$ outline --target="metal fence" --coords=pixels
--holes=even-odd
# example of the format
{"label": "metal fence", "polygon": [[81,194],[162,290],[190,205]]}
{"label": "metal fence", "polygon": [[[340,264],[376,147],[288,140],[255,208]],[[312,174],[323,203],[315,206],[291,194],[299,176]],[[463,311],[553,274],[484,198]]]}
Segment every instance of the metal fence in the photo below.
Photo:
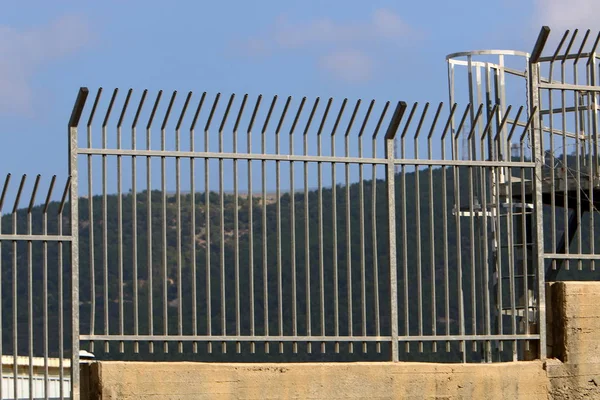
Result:
{"label": "metal fence", "polygon": [[[45,183],[38,174],[31,185],[25,175],[15,184],[8,173],[2,187],[0,198],[0,216],[5,206],[11,211],[0,217],[0,338],[0,355],[2,359],[2,384],[0,388],[0,399],[23,398],[47,398],[51,396],[62,399],[71,397],[67,384],[56,385],[54,381],[67,383],[72,379],[77,383],[78,373],[70,364],[78,365],[78,360],[72,358],[73,338],[78,338],[77,331],[73,334],[72,329],[76,329],[78,320],[73,318],[72,303],[78,309],[78,303],[72,301],[73,277],[72,260],[74,240],[70,226],[68,197],[70,193],[71,179],[61,185],[54,176]],[[62,193],[59,202],[52,201],[55,190]],[[38,206],[40,192],[45,200]]]}
{"label": "metal fence", "polygon": [[[436,353],[438,344],[464,361],[523,358],[524,350],[540,338],[537,309],[540,298],[527,287],[538,283],[535,263],[510,252],[518,239],[512,233],[513,224],[528,228],[527,210],[508,196],[501,196],[496,176],[525,181],[533,176],[532,160],[501,160],[496,149],[512,142],[522,146],[529,127],[507,126],[507,116],[514,114],[509,107],[502,116],[498,107],[486,112],[484,107],[424,107],[355,101],[271,99],[264,108],[261,95],[254,102],[231,95],[226,100],[203,93],[194,100],[191,92],[180,102],[175,91],[163,105],[163,93],[134,95],[132,89],[120,98],[116,89],[104,100],[101,88],[87,107],[82,107],[88,91],[82,89],[77,107],[86,111],[87,123],[71,140],[87,193],[80,203],[81,247],[90,249],[81,263],[82,341],[103,342],[105,352],[114,341],[122,353],[129,342],[137,354],[143,341],[151,354],[155,343],[163,343],[163,354],[176,342],[178,352],[197,352],[201,342],[211,354],[214,344],[254,353],[259,343],[266,353],[303,352],[381,352],[384,345],[387,357],[397,361],[401,353]],[[457,158],[460,135],[465,135],[473,150],[465,159]],[[473,115],[473,127],[465,133],[463,128],[468,115]],[[532,281],[514,275],[516,263]],[[499,218],[488,224],[488,212]]]}
{"label": "metal fence", "polygon": [[581,33],[577,30],[565,32],[556,45],[548,49],[545,43],[549,35],[549,28],[541,32],[538,49],[540,54],[531,85],[538,94],[540,105],[540,126],[542,130],[543,168],[542,189],[545,208],[544,223],[547,232],[544,255],[546,260],[549,280],[576,278],[583,275],[585,279],[598,279],[600,275],[596,270],[596,261],[600,259],[597,248],[600,244],[596,234],[599,218],[597,205],[599,183],[598,132],[598,109],[600,89],[598,85],[599,62],[600,58],[596,52],[600,41],[600,34],[592,34],[590,30]]}

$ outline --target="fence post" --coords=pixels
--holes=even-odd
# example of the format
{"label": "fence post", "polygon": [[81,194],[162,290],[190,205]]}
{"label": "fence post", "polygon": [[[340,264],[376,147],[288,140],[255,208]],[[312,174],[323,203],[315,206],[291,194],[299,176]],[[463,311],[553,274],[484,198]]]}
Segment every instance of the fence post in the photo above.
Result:
{"label": "fence post", "polygon": [[69,140],[69,157],[68,166],[70,178],[70,187],[69,200],[70,206],[71,250],[71,328],[72,332],[71,345],[72,349],[71,360],[71,399],[76,400],[80,400],[79,342],[79,259],[78,206],[78,170],[77,166],[78,150],[78,124],[89,92],[87,88],[81,87],[79,92],[72,111],[68,126]]}
{"label": "fence post", "polygon": [[398,102],[385,136],[385,155],[387,160],[386,169],[387,202],[388,206],[388,236],[390,280],[390,304],[391,316],[390,320],[391,328],[391,345],[392,361],[397,363],[399,358],[398,349],[398,330],[399,326],[398,317],[398,297],[397,290],[398,286],[397,275],[397,265],[396,218],[395,179],[395,148],[394,143],[396,134],[406,108],[406,102]]}
{"label": "fence post", "polygon": [[550,29],[544,25],[540,33],[531,56],[528,67],[529,71],[529,96],[530,100],[529,109],[534,114],[531,127],[532,155],[535,164],[533,180],[534,188],[535,224],[534,235],[534,260],[537,271],[538,295],[537,299],[538,317],[539,348],[538,355],[541,360],[546,359],[546,322],[545,269],[544,244],[542,184],[542,169],[544,161],[542,142],[543,132],[541,128],[541,122],[539,88],[540,67],[539,59],[550,33]]}

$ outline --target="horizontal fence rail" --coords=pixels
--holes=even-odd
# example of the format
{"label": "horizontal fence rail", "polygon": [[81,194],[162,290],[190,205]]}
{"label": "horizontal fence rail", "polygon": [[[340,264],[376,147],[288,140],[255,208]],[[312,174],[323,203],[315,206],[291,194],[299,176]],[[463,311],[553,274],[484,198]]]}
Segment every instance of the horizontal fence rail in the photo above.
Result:
{"label": "horizontal fence rail", "polygon": [[[70,178],[61,184],[54,175],[48,182],[39,175],[32,180],[25,175],[16,183],[8,173],[0,189],[0,323],[1,327],[0,354],[2,361],[2,384],[0,388],[0,399],[29,398],[70,398],[71,362],[70,306],[71,302],[70,256],[73,239],[70,235],[68,196],[71,183]],[[44,199],[41,204],[37,203],[40,197]]]}
{"label": "horizontal fence rail", "polygon": [[[471,361],[482,359],[514,359],[540,335],[535,331],[536,303],[524,277],[536,269],[523,255],[502,253],[516,241],[509,228],[531,224],[523,200],[507,194],[506,182],[530,183],[534,163],[524,156],[504,160],[497,151],[508,144],[524,147],[530,123],[524,110],[473,107],[414,105],[326,99],[258,98],[201,94],[171,95],[112,91],[107,97],[100,88],[82,111],[86,120],[76,134],[78,167],[85,196],[79,202],[81,248],[89,249],[81,261],[81,340],[111,352],[110,342],[117,343],[116,353],[158,352],[154,345],[161,344],[163,356],[176,344],[176,353],[210,353],[227,351],[256,353],[380,354],[395,359],[436,353],[438,343],[446,344],[441,359]],[[466,156],[457,156],[463,134],[473,150]],[[470,130],[464,130],[465,117],[474,114]],[[467,201],[476,187],[478,204]],[[509,122],[524,117],[525,127]]]}

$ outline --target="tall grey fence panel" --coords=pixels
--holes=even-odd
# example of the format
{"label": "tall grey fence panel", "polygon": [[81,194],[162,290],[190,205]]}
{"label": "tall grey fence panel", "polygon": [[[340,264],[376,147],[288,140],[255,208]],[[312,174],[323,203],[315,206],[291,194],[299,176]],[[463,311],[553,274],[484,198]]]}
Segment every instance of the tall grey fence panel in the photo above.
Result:
{"label": "tall grey fence panel", "polygon": [[[529,347],[536,348],[540,337],[537,290],[515,270],[535,275],[535,264],[509,252],[518,241],[526,253],[534,254],[533,244],[513,234],[514,227],[532,224],[527,206],[501,193],[500,175],[507,181],[531,180],[534,164],[530,159],[503,160],[493,155],[505,141],[522,145],[532,120],[524,110],[514,110],[529,122],[524,128],[508,122],[499,109],[444,107],[441,103],[432,114],[404,104],[278,98],[195,95],[111,91],[106,97],[101,88],[83,108],[84,120],[71,137],[81,186],[79,206],[81,249],[81,341],[90,344],[90,350],[123,353],[125,358],[163,357],[175,347],[175,353],[310,354],[380,354],[394,360],[424,357],[433,360],[486,361],[524,358]],[[474,152],[462,160],[457,153],[459,136],[466,134]],[[464,133],[464,119],[474,109],[474,128]],[[511,131],[508,138],[497,133]]]}
{"label": "tall grey fence panel", "polygon": [[539,36],[537,48],[539,56],[534,68],[535,75],[529,84],[533,93],[538,96],[539,122],[541,135],[542,195],[544,209],[545,247],[544,254],[548,280],[582,279],[587,280],[596,280],[600,278],[596,265],[600,257],[598,253],[600,243],[597,235],[599,219],[598,208],[599,193],[598,120],[600,88],[598,80],[600,58],[597,51],[600,40],[600,33],[589,31],[567,31],[550,42],[550,30],[544,27]]}
{"label": "tall grey fence panel", "polygon": [[73,321],[71,309],[72,299],[72,262],[71,257],[78,238],[72,236],[69,201],[71,180],[61,181],[54,176],[48,180],[38,175],[33,180],[24,175],[16,180],[9,173],[0,187],[0,351],[2,374],[2,384],[0,388],[0,399],[47,398],[71,398],[71,381],[76,389],[78,374],[71,375],[78,364],[78,354],[72,352],[73,337],[78,342],[78,336],[72,334]]}

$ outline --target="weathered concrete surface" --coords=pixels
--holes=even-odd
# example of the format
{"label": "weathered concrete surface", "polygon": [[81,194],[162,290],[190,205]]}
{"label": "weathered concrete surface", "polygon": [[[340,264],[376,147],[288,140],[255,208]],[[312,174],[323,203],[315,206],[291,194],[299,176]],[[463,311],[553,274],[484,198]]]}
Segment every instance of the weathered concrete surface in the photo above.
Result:
{"label": "weathered concrete surface", "polygon": [[551,355],[557,359],[547,361],[546,368],[551,383],[550,392],[555,399],[574,399],[593,398],[600,399],[600,282],[556,282],[548,287],[549,296],[548,301],[551,322],[548,327],[551,340]]}
{"label": "weathered concrete surface", "polygon": [[548,380],[542,361],[513,363],[465,365],[417,363],[347,363],[291,364],[239,364],[183,363],[104,362],[92,364],[91,390],[93,394],[92,399],[119,399],[123,400],[146,399],[361,399],[548,399]]}

